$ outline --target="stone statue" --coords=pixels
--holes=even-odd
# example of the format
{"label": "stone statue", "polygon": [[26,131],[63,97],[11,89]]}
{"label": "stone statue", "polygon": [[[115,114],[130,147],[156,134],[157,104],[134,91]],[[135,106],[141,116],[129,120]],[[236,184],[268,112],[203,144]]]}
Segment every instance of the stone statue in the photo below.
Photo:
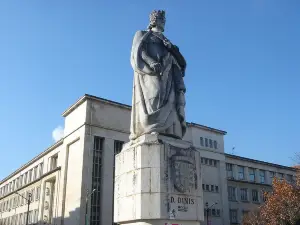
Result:
{"label": "stone statue", "polygon": [[132,103],[130,138],[132,141],[143,134],[156,133],[172,136],[181,140],[186,131],[185,112],[185,94],[186,90],[183,79],[186,67],[186,61],[179,51],[179,48],[171,43],[163,34],[165,23],[165,11],[161,10],[155,11],[150,14],[150,24],[147,31],[137,31],[134,37],[131,53],[131,62],[134,72],[133,94]]}

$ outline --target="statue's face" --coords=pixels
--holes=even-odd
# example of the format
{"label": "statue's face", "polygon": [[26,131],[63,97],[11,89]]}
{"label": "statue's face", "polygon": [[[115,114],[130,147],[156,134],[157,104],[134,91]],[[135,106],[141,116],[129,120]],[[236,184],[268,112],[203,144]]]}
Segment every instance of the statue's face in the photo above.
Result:
{"label": "statue's face", "polygon": [[156,24],[155,24],[157,28],[162,30],[163,31],[164,31],[165,25],[165,19],[159,18],[156,19]]}

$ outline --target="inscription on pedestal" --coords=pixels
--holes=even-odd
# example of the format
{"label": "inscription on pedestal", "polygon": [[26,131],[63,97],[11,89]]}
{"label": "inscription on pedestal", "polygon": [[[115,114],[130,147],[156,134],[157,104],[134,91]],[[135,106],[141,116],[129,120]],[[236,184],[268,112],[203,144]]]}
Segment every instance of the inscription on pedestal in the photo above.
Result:
{"label": "inscription on pedestal", "polygon": [[196,164],[195,151],[193,148],[189,148],[185,149],[176,147],[170,145],[169,154],[169,158],[170,162],[169,167],[171,176],[170,183],[173,188],[172,189],[168,199],[169,205],[169,218],[172,219],[184,218],[188,218],[192,215],[197,213],[198,203],[197,201],[198,183]]}

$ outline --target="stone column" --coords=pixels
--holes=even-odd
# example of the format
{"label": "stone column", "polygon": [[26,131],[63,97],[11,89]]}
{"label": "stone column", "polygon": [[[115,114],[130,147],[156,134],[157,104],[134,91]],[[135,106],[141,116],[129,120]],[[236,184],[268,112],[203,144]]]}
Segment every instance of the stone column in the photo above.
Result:
{"label": "stone column", "polygon": [[202,185],[200,173],[200,155],[198,151],[194,150],[189,142],[158,135],[147,134],[140,137],[133,143],[129,143],[125,145],[121,153],[116,156],[114,208],[114,222],[121,224],[132,225],[160,225],[171,224],[194,225],[200,225],[200,221],[204,220],[203,200]]}

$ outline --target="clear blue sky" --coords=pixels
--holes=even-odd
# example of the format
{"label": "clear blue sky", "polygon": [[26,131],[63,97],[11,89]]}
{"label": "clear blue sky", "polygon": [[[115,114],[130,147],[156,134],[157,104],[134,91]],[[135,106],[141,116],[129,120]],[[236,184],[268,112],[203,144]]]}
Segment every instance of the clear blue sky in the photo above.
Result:
{"label": "clear blue sky", "polygon": [[3,178],[52,144],[52,130],[64,122],[60,114],[81,96],[86,93],[124,103],[130,104],[133,72],[129,60],[132,39],[136,30],[145,28],[148,24],[148,15],[152,9],[165,9],[167,14],[166,34],[169,39],[179,46],[186,58],[188,64],[185,81],[187,88],[187,120],[225,130],[229,133],[225,137],[225,151],[231,153],[232,146],[236,147],[235,154],[256,159],[287,165],[293,165],[291,158],[295,152],[299,152],[300,102],[300,0],[281,0],[183,1],[166,0],[148,1],[128,0],[124,1],[78,0],[2,0],[0,4],[0,88],[1,104],[0,117],[1,123],[0,138],[1,163],[0,178]]}

